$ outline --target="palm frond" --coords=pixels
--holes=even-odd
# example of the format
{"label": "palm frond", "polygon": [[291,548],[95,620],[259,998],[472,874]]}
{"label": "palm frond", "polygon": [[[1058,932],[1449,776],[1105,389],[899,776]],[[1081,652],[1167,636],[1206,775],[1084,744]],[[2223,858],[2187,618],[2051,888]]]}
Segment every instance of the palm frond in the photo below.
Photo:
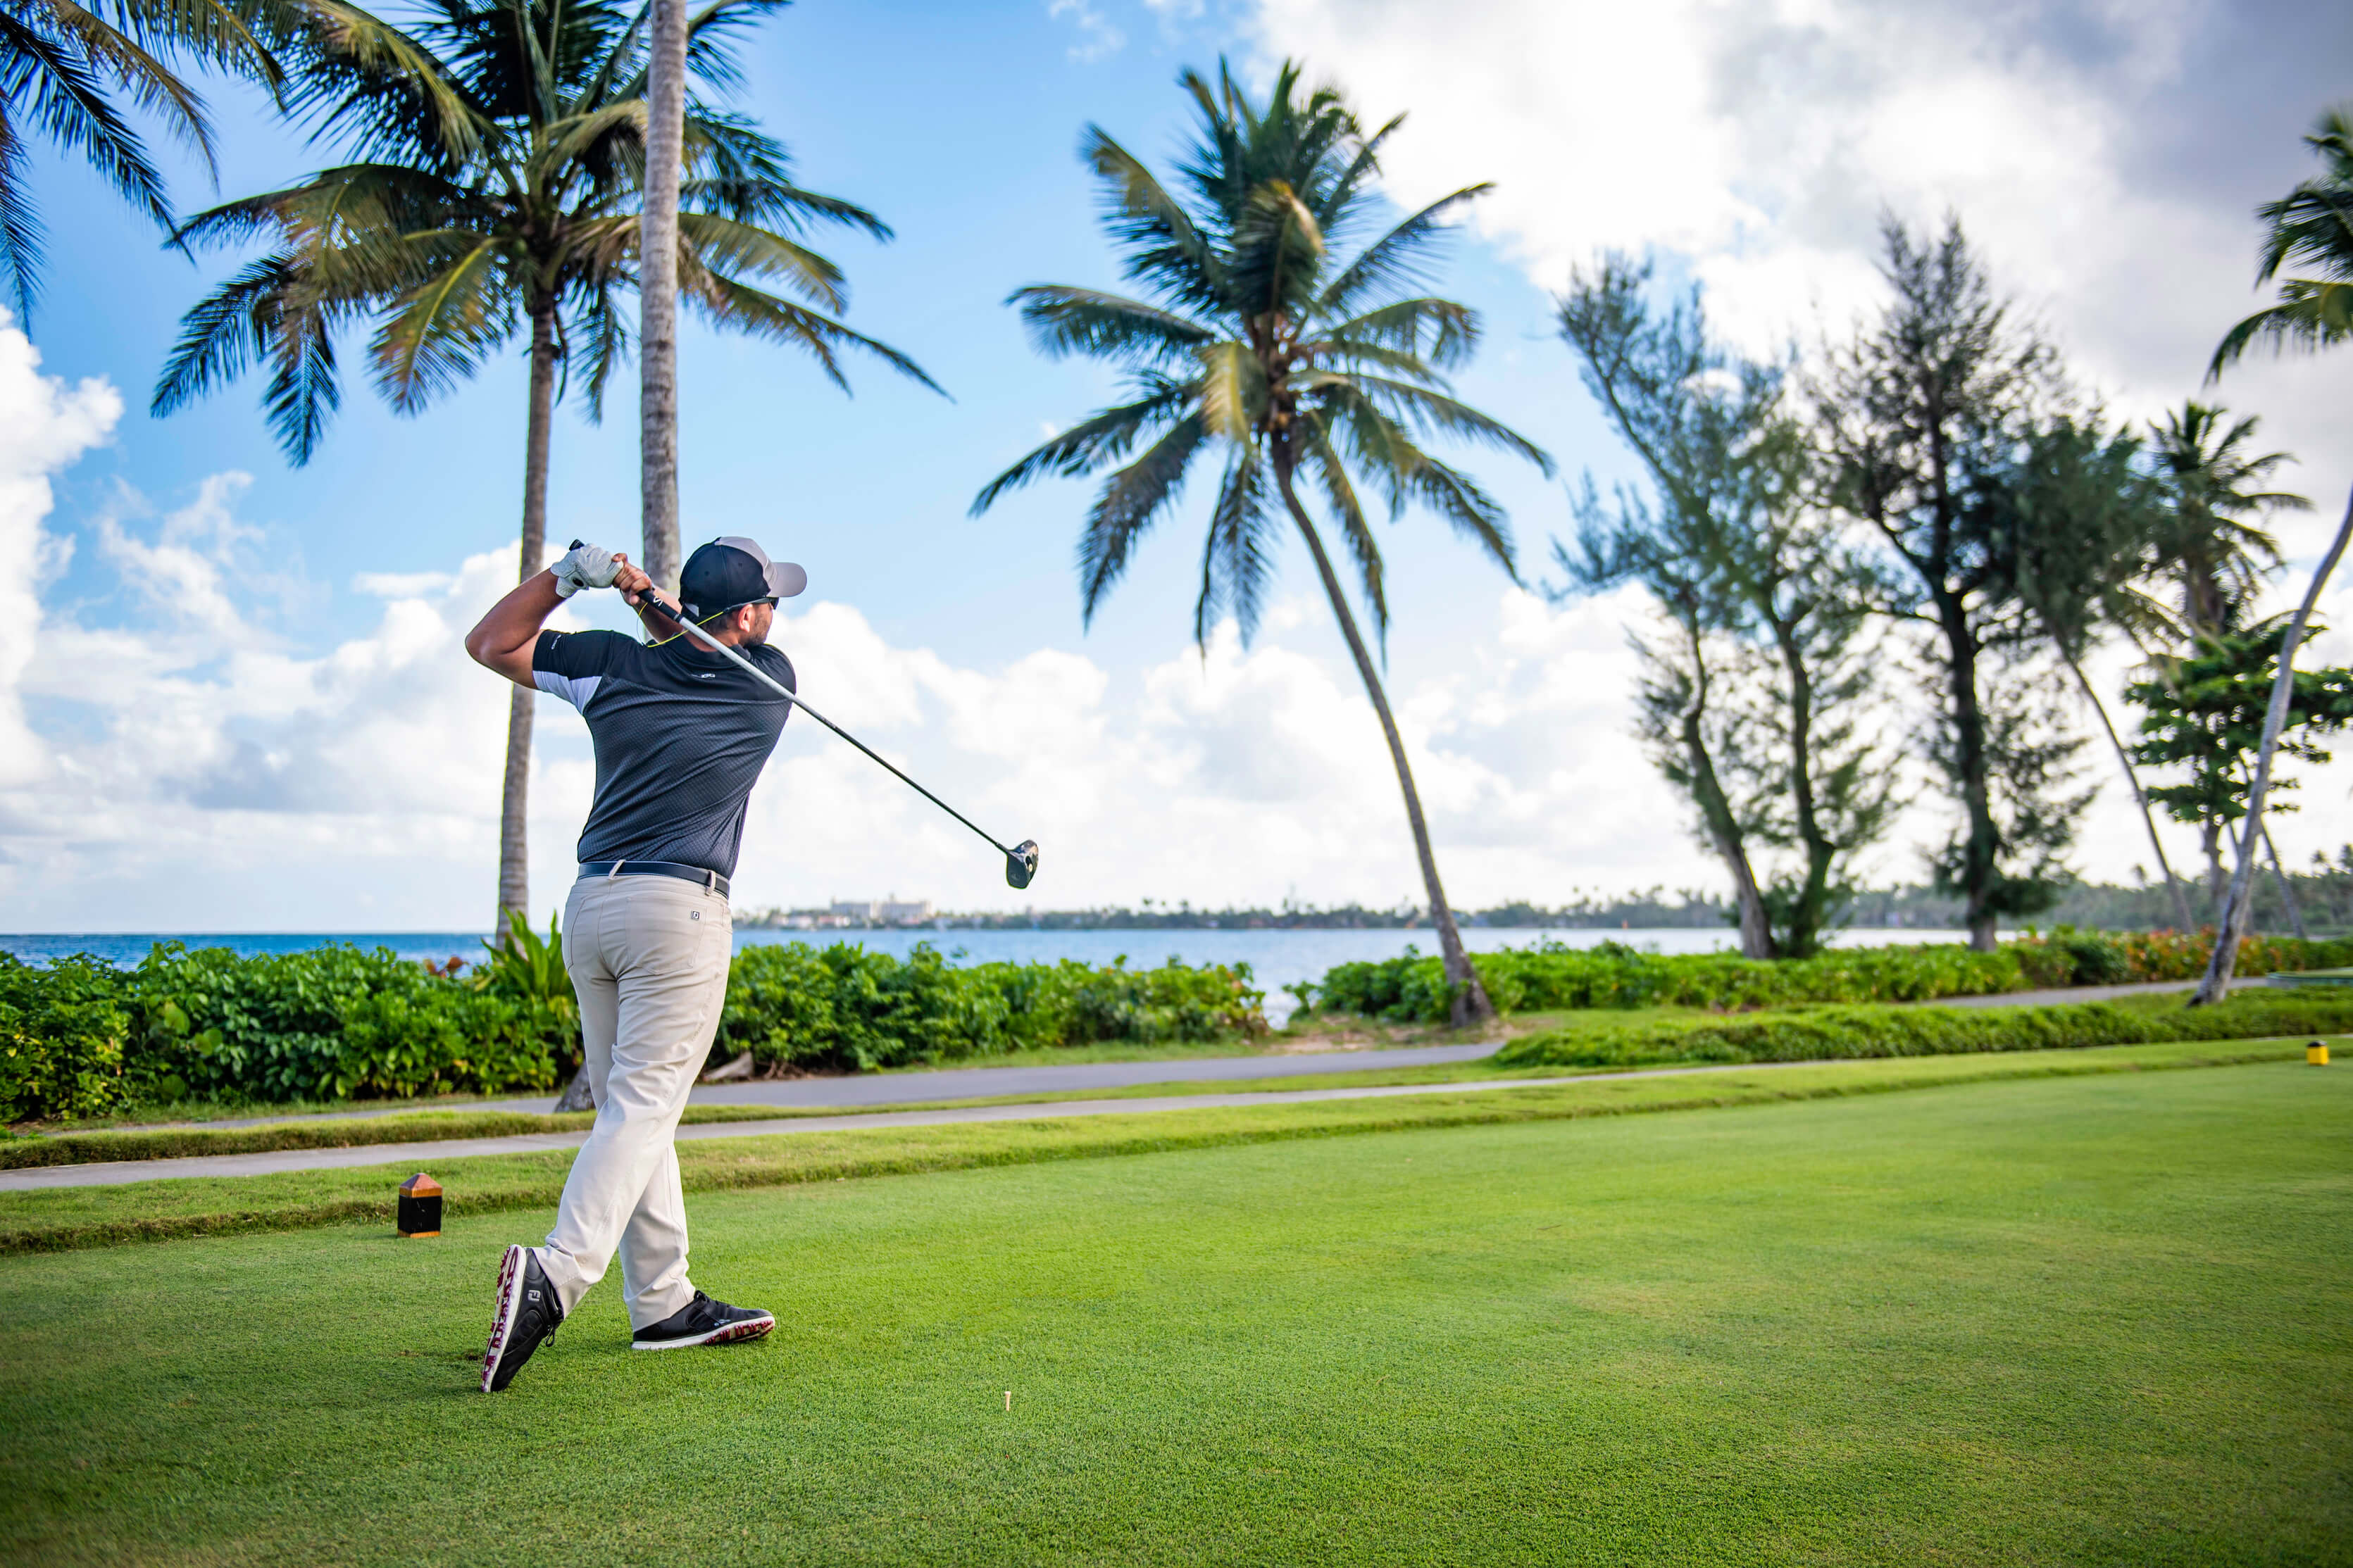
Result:
{"label": "palm frond", "polygon": [[1104,184],[1108,225],[1128,253],[1124,268],[1126,277],[1154,283],[1179,304],[1197,309],[1215,309],[1224,303],[1225,270],[1212,245],[1148,168],[1100,129],[1090,125],[1082,142],[1082,156]]}
{"label": "palm frond", "polygon": [[293,258],[281,251],[249,264],[182,316],[181,331],[151,397],[150,413],[165,416],[208,392],[239,378],[269,347],[269,326],[293,283]]}
{"label": "palm frond", "polygon": [[714,0],[689,17],[687,63],[690,72],[718,88],[730,89],[739,86],[744,79],[735,55],[740,33],[763,18],[786,9],[792,0]]}
{"label": "palm frond", "polygon": [[1253,445],[1234,447],[1211,516],[1204,548],[1201,582],[1195,612],[1194,633],[1197,646],[1204,649],[1221,612],[1233,614],[1244,647],[1253,640],[1261,617],[1265,589],[1271,576],[1271,560],[1267,545],[1272,466]]}
{"label": "palm frond", "polygon": [[1315,218],[1288,182],[1273,179],[1253,188],[1235,227],[1231,259],[1228,267],[1228,291],[1234,305],[1246,316],[1281,314],[1295,318],[1303,315],[1324,259],[1324,238]]}
{"label": "palm frond", "polygon": [[2257,342],[2268,343],[2278,353],[2292,347],[2309,351],[2333,346],[2353,339],[2353,281],[2298,279],[2289,279],[2279,287],[2279,302],[2240,321],[2221,342],[2208,367],[2206,379],[2211,382]]}
{"label": "palm frond", "polygon": [[1553,460],[1542,448],[1481,411],[1423,386],[1384,377],[1358,374],[1347,378],[1356,388],[1389,411],[1394,418],[1399,412],[1418,430],[1434,430],[1510,452],[1533,463],[1548,478],[1554,473]]}
{"label": "palm frond", "polygon": [[216,172],[212,137],[200,97],[131,36],[111,26],[72,0],[43,0],[41,7],[51,26],[72,43],[95,73],[102,73],[128,90],[135,103],[162,121],[177,138],[198,153],[209,172]]}
{"label": "palm frond", "polygon": [[841,310],[847,303],[841,270],[828,259],[774,232],[714,214],[681,212],[678,218],[681,247],[691,250],[703,268],[721,272],[748,272],[761,277],[782,278],[794,290],[832,310]]}
{"label": "palm frond", "polygon": [[[1442,369],[1453,369],[1468,363],[1482,331],[1477,312],[1463,305],[1440,299],[1417,297],[1379,307],[1340,322],[1320,332],[1312,347],[1360,352],[1362,347],[1384,348]],[[1434,380],[1425,369],[1413,379]]]}
{"label": "palm frond", "polygon": [[582,325],[580,347],[565,356],[567,379],[575,356],[586,370],[582,393],[591,424],[601,424],[605,395],[613,375],[629,358],[634,339],[628,316],[615,297],[624,283],[635,281],[609,270],[599,275],[595,284],[586,289],[587,300],[574,307],[572,318]]}
{"label": "palm frond", "polygon": [[497,132],[493,124],[424,43],[346,0],[303,0],[315,17],[310,47],[314,58],[288,100],[298,112],[317,111],[321,134],[343,127],[353,131],[362,154],[430,153],[450,166],[464,163]]}
{"label": "palm frond", "polygon": [[1159,365],[1189,356],[1216,336],[1211,330],[1179,314],[1113,294],[1062,286],[1033,285],[1016,290],[1006,302],[1018,306],[1024,325],[1034,346],[1051,358],[1076,353],[1138,365]]}
{"label": "palm frond", "polygon": [[1197,416],[1188,416],[1177,421],[1134,462],[1113,473],[1089,512],[1078,549],[1083,627],[1090,625],[1098,605],[1124,573],[1134,546],[1180,495],[1186,473],[1206,435]]}
{"label": "palm frond", "polygon": [[1004,493],[1048,475],[1074,478],[1086,476],[1105,462],[1123,458],[1143,433],[1155,424],[1180,418],[1196,399],[1193,388],[1188,384],[1165,383],[1142,398],[1099,412],[1083,422],[1050,437],[985,486],[973,501],[968,515],[978,517]]}
{"label": "palm frond", "polygon": [[1385,593],[1385,563],[1343,460],[1324,421],[1311,412],[1303,417],[1303,441],[1309,461],[1350,553],[1376,634],[1376,642],[1385,655],[1389,616]]}
{"label": "palm frond", "polygon": [[1424,286],[1430,277],[1421,253],[1445,231],[1440,220],[1451,210],[1493,190],[1492,183],[1482,183],[1453,192],[1405,218],[1359,255],[1328,284],[1317,300],[1318,310],[1329,315],[1355,310],[1366,297],[1388,289]]}
{"label": "palm frond", "polygon": [[108,100],[103,82],[82,47],[27,25],[9,8],[0,7],[0,60],[10,61],[9,79],[0,79],[0,105],[10,107],[26,80],[31,89],[21,102],[22,119],[12,113],[5,123],[10,137],[0,173],[5,181],[6,211],[0,223],[6,230],[16,306],[20,316],[28,317],[37,290],[34,269],[40,257],[41,231],[30,195],[24,185],[22,131],[27,120],[60,148],[78,154],[121,194],[168,233],[174,227],[163,177],[135,131]]}
{"label": "palm frond", "polygon": [[1408,489],[1447,521],[1458,534],[1481,545],[1515,584],[1520,581],[1515,563],[1515,548],[1505,510],[1467,475],[1427,455],[1406,477]]}
{"label": "palm frond", "polygon": [[1198,403],[1203,426],[1210,433],[1240,445],[1251,442],[1265,415],[1269,390],[1264,363],[1248,344],[1229,341],[1208,343],[1196,352],[1200,367]]}
{"label": "palm frond", "polygon": [[2325,174],[2301,182],[2285,197],[2257,208],[2257,216],[2268,228],[2259,262],[2257,284],[2270,280],[2287,264],[2310,265],[2340,281],[2353,281],[2353,109],[2340,108],[2324,112],[2306,142],[2324,160]]}
{"label": "palm frond", "polygon": [[461,235],[444,242],[451,253],[430,279],[404,293],[381,321],[370,349],[378,384],[397,413],[415,414],[434,397],[471,375],[514,331],[519,295],[501,266],[500,244],[485,237]]}
{"label": "palm frond", "polygon": [[847,394],[851,390],[840,365],[837,351],[847,348],[872,354],[903,375],[944,396],[945,393],[912,358],[828,317],[704,268],[690,252],[681,255],[680,275],[681,296],[691,300],[718,325],[798,347],[814,358],[828,379]]}

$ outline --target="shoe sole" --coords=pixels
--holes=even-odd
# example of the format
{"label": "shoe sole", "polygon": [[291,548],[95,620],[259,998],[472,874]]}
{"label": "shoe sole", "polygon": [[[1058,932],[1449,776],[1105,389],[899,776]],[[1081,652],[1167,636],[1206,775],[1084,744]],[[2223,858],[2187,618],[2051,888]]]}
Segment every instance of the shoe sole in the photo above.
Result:
{"label": "shoe sole", "polygon": [[527,1249],[518,1244],[509,1247],[501,1263],[494,1320],[483,1355],[481,1391],[491,1394],[497,1371],[503,1358],[508,1332],[515,1321],[518,1300],[524,1273],[522,1264]]}
{"label": "shoe sole", "polygon": [[656,1351],[718,1345],[748,1341],[765,1336],[776,1327],[773,1316],[760,1318],[730,1324],[701,1336],[654,1342],[633,1340],[631,1349],[638,1351]]}

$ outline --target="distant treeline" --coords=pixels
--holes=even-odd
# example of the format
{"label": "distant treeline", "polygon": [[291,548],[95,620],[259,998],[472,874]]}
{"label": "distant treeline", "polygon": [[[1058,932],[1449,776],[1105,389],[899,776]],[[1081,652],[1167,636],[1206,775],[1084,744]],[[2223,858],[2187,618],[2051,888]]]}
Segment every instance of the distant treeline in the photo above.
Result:
{"label": "distant treeline", "polygon": [[[1427,911],[1409,905],[1373,909],[1359,904],[1209,909],[1147,902],[1141,906],[1022,912],[944,913],[928,925],[982,930],[1310,930],[1411,929],[1429,925]],[[1465,912],[1467,924],[1479,927],[1567,930],[1718,929],[1735,923],[1731,901],[1697,890],[1654,888],[1620,896],[1579,895],[1554,908],[1523,900]],[[2033,920],[2040,929],[2068,925],[2088,930],[2138,931],[2167,929],[2175,925],[2170,900],[2162,884],[2118,885],[2073,881],[2062,885],[2057,903]],[[1897,885],[1852,894],[1837,923],[1854,928],[1957,930],[1964,920],[1964,901],[1921,885]],[[2348,847],[2334,866],[2319,864],[2288,878],[2298,914],[2309,933],[2353,931],[2353,847]],[[2275,876],[2267,868],[2255,888],[2254,930],[2293,935],[2296,927]],[[739,926],[782,926],[784,910],[739,915]],[[2211,919],[2213,901],[2200,884],[2192,886],[2189,903],[2201,919]]]}

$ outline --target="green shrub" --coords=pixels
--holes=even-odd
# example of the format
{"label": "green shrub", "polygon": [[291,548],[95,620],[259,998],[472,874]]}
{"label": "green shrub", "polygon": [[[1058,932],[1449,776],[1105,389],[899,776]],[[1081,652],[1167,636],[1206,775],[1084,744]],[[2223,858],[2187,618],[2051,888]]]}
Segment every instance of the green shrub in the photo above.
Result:
{"label": "green shrub", "polygon": [[1494,1058],[1498,1066],[1630,1066],[1673,1062],[1775,1062],[2064,1048],[2179,1041],[2242,1039],[2353,1031],[2353,998],[2282,994],[2237,994],[2218,1006],[2144,1011],[2101,1003],[1964,1008],[1930,1006],[1830,1005],[1750,1016],[1654,1021],[1612,1028],[1543,1031],[1509,1043]]}
{"label": "green shrub", "polygon": [[552,1088],[556,1080],[555,1019],[511,996],[399,958],[388,949],[332,945],[298,952],[245,957],[222,948],[190,952],[171,942],[156,944],[132,982],[142,1020],[142,1065],[152,1077],[172,1076],[198,1097],[263,1101],[426,1095]]}
{"label": "green shrub", "polygon": [[759,1066],[867,1069],[994,1056],[1013,1050],[1106,1042],[1203,1041],[1264,1030],[1263,994],[1252,988],[1247,965],[1189,967],[1173,960],[1155,969],[1129,970],[1124,961],[1102,969],[1071,960],[1051,964],[994,963],[955,968],[930,943],[918,944],[904,961],[843,942],[819,950],[797,942],[746,948],[733,961],[715,1056],[752,1050]]}
{"label": "green shrub", "polygon": [[[1805,960],[1752,961],[1724,953],[1661,955],[1609,941],[1580,950],[1550,940],[1533,947],[1472,954],[1472,962],[1493,1004],[1503,1012],[1683,1005],[1731,1011],[1813,1004],[1917,1001],[2074,985],[2190,978],[2203,972],[2211,933],[2094,933],[2063,929],[2047,939],[2032,936],[1982,952],[1955,943],[1836,949]],[[1451,1000],[1440,959],[1409,949],[1401,958],[1335,966],[1314,988],[1314,1004],[1322,1010],[1368,1015],[1394,1022],[1442,1023]],[[2353,963],[2353,943],[2255,936],[2243,943],[2238,973],[2249,975]]]}
{"label": "green shrub", "polygon": [[0,1120],[14,1121],[101,1114],[123,1103],[132,1090],[124,1065],[132,1022],[126,974],[100,959],[82,953],[38,968],[0,952]]}

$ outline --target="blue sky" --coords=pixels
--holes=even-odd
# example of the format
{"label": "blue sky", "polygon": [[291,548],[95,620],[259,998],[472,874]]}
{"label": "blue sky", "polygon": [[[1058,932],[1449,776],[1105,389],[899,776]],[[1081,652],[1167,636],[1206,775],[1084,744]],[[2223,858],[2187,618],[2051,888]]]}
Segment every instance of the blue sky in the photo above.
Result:
{"label": "blue sky", "polygon": [[[744,101],[791,146],[802,183],[867,204],[897,230],[893,244],[838,231],[818,240],[850,274],[852,325],[916,356],[955,400],[947,402],[871,363],[851,364],[856,396],[846,398],[788,351],[689,326],[682,359],[682,509],[688,538],[745,531],[809,568],[815,593],[859,605],[882,634],[992,663],[1047,646],[1082,646],[1071,552],[1086,488],[1060,482],[1013,496],[979,521],[964,515],[977,488],[1059,423],[1067,424],[1109,397],[1115,384],[1091,365],[1043,362],[1029,349],[1004,297],[1029,281],[1118,285],[1075,145],[1091,121],[1156,160],[1179,144],[1189,107],[1173,81],[1182,64],[1213,65],[1223,34],[1211,18],[1145,19],[1118,50],[1086,54],[1090,34],[1041,5],[853,5],[806,0],[766,26],[749,49]],[[130,403],[112,446],[74,468],[61,512],[100,507],[124,484],[162,508],[182,503],[206,476],[232,466],[254,476],[238,511],[285,564],[290,621],[343,616],[355,574],[423,570],[507,542],[518,528],[523,383],[520,353],[417,418],[394,416],[358,377],[347,376],[344,410],[315,461],[293,470],[267,438],[255,381],[160,421],[142,406],[180,313],[227,269],[225,257],[184,260],[79,171],[55,165],[42,173],[56,234],[49,294],[35,332],[54,371],[109,378]],[[1462,388],[1574,461],[1618,465],[1548,328],[1546,292],[1475,241],[1458,247],[1448,286],[1487,313],[1490,346]],[[628,543],[637,531],[634,387],[621,387],[602,427],[570,405],[555,434],[550,531]],[[1450,609],[1482,613],[1493,570],[1459,549],[1428,518],[1396,529],[1401,591],[1396,655],[1462,634]],[[1169,629],[1189,626],[1195,559],[1186,527],[1175,526],[1148,552],[1086,646],[1100,658],[1121,661],[1165,653]],[[316,153],[234,89],[223,95],[223,193],[268,189],[315,165]],[[1565,511],[1559,491],[1531,469],[1482,463],[1534,545]],[[107,595],[114,585],[94,560],[61,584],[68,599]],[[179,181],[188,206],[206,198],[199,172]]]}
{"label": "blue sky", "polygon": [[[1003,298],[1024,282],[1117,283],[1075,144],[1089,121],[1165,164],[1187,121],[1176,73],[1229,53],[1247,73],[1299,52],[1375,119],[1411,111],[1387,169],[1400,203],[1486,178],[1500,185],[1452,248],[1442,288],[1485,314],[1486,344],[1460,390],[1549,448],[1567,475],[1628,473],[1551,331],[1549,291],[1599,245],[1653,250],[1668,277],[1700,279],[1725,328],[1757,347],[1832,326],[1870,303],[1875,218],[1962,213],[1995,268],[2119,415],[2145,416],[2189,394],[2220,329],[2250,307],[2251,208],[2306,172],[2297,138],[2353,57],[2353,26],[2340,6],[2166,0],[2135,9],[1790,0],[1729,12],[1693,0],[1633,9],[1568,0],[1112,0],[869,5],[803,0],[756,36],[741,102],[791,145],[804,184],[871,206],[899,237],[822,237],[851,279],[851,324],[918,357],[955,401],[857,363],[851,399],[781,349],[689,329],[682,353],[682,497],[688,538],[749,531],[811,574],[782,636],[813,700],[990,822],[1049,846],[1039,901],[1404,899],[1416,882],[1378,737],[1299,552],[1282,562],[1283,599],[1255,649],[1188,647],[1202,493],[1145,550],[1091,633],[1082,634],[1071,557],[1087,486],[1050,481],[966,519],[980,483],[1113,390],[1100,371],[1032,354]],[[0,537],[37,559],[45,610],[0,606],[0,695],[26,725],[0,769],[0,928],[59,930],[427,928],[480,923],[491,900],[501,694],[455,654],[455,636],[512,572],[524,387],[515,354],[417,418],[395,418],[359,379],[315,462],[291,470],[268,437],[250,383],[161,422],[143,408],[180,315],[235,259],[179,258],[79,168],[42,160],[35,175],[53,233],[47,296],[32,325],[38,369],[1,332]],[[1634,597],[1559,608],[1520,591],[1426,515],[1390,529],[1391,679],[1458,901],[1561,900],[1577,889],[1714,884],[1680,813],[1627,735]],[[791,734],[755,798],[738,901],[796,904],[891,891],[982,908],[1012,899],[952,826],[821,734]],[[621,387],[601,428],[567,408],[556,426],[550,532],[634,547],[638,492],[634,398]],[[2248,369],[2223,395],[2312,461],[2288,477],[2325,501],[2353,478],[2340,436],[2352,361]],[[559,897],[586,792],[586,742],[568,710],[543,702],[533,826],[535,901]],[[222,194],[266,189],[324,161],[246,93],[218,89]],[[1467,461],[1509,506],[1531,583],[1568,515],[1560,484],[1481,453]],[[2121,877],[2143,852],[2112,788],[2086,828],[2083,868]],[[2284,841],[2334,846],[2345,780],[2315,777]],[[1924,803],[1873,869],[1908,879],[1941,822]],[[183,207],[213,200],[200,170],[179,171]],[[2299,556],[2326,532],[2315,520],[2283,531]]]}

